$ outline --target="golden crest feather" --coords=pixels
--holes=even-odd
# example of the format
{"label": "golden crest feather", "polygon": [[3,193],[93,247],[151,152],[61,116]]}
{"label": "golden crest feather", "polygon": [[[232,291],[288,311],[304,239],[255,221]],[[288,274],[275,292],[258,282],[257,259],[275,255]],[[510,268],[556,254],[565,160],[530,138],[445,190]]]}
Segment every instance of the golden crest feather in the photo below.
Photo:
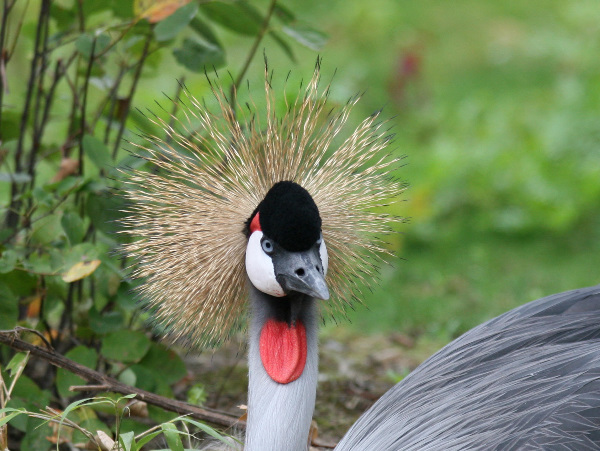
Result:
{"label": "golden crest feather", "polygon": [[137,239],[125,246],[125,252],[134,258],[133,277],[145,279],[139,291],[171,338],[198,346],[219,343],[244,323],[247,297],[247,280],[244,263],[246,238],[242,231],[245,222],[270,188],[278,181],[287,180],[300,184],[311,194],[320,211],[324,238],[329,250],[329,268],[327,280],[332,296],[330,301],[321,303],[327,314],[341,314],[359,298],[359,285],[372,286],[377,268],[387,251],[381,237],[391,231],[391,224],[402,220],[375,212],[378,208],[397,199],[405,186],[393,176],[399,162],[385,151],[391,138],[386,122],[379,121],[379,113],[369,116],[337,147],[333,149],[359,96],[353,97],[343,106],[331,109],[328,105],[329,85],[320,90],[320,60],[311,80],[282,115],[277,115],[271,78],[265,65],[266,113],[263,126],[259,115],[248,105],[243,119],[238,119],[219,83],[209,82],[219,107],[215,114],[183,88],[181,98],[175,99],[183,118],[171,114],[166,120],[155,116],[149,120],[166,132],[166,138],[151,136],[133,152],[148,160],[150,167],[126,171],[125,196],[131,201],[124,221],[124,232]]}

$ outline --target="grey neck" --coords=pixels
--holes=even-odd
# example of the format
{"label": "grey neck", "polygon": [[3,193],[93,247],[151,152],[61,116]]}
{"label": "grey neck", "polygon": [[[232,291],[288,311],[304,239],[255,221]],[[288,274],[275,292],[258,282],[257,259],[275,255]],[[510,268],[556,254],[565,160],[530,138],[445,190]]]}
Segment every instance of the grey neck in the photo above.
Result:
{"label": "grey neck", "polygon": [[[276,298],[265,294],[250,286],[251,314],[249,333],[249,370],[248,415],[245,445],[245,451],[305,451],[308,447],[308,436],[315,404],[316,390],[318,372],[317,315],[315,300],[305,295],[288,296],[284,298]],[[272,380],[264,369],[260,356],[259,341],[262,327],[269,318],[290,322],[301,320],[306,329],[307,347],[306,365],[302,374],[298,379],[287,384],[280,384]]]}

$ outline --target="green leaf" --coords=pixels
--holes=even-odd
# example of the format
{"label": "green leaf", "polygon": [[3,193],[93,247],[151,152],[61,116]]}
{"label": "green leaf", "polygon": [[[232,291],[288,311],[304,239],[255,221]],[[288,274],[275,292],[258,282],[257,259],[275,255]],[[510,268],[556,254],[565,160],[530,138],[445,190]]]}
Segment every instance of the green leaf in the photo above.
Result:
{"label": "green leaf", "polygon": [[[39,274],[46,274],[53,273],[53,269],[52,260],[50,255],[46,253],[42,254],[31,254],[26,261],[23,262],[24,267],[33,272]],[[62,264],[59,268],[62,269]]]}
{"label": "green leaf", "polygon": [[141,332],[128,330],[120,330],[107,335],[102,344],[101,352],[106,358],[123,362],[132,362],[139,361],[149,350],[151,343],[149,339]]}
{"label": "green leaf", "polygon": [[191,21],[190,25],[193,30],[209,43],[210,43],[222,49],[223,47],[219,40],[209,24],[203,20],[198,17],[196,17]]}
{"label": "green leaf", "polygon": [[119,437],[119,440],[125,451],[128,451],[137,450],[135,439],[134,435],[135,435],[133,431],[130,432],[122,433],[121,433]]}
{"label": "green leaf", "polygon": [[136,450],[141,450],[144,445],[149,442],[160,434],[160,431],[156,431],[144,436],[144,437],[139,439]]}
{"label": "green leaf", "polygon": [[[58,417],[57,419],[60,418],[60,423],[64,422],[64,421],[71,413],[76,411],[81,408],[85,408],[93,406],[98,406],[100,407],[108,405],[110,406],[114,406],[114,401],[107,397],[100,397],[96,396],[98,397],[80,399],[69,404],[64,410]],[[107,429],[108,430],[104,431],[110,434],[110,430]]]}
{"label": "green leaf", "polygon": [[160,378],[164,372],[158,373],[152,370],[138,364],[134,364],[129,368],[135,373],[136,381],[136,387],[152,392],[158,393],[157,389],[158,383],[157,378]]}
{"label": "green leaf", "polygon": [[74,7],[70,9],[65,7],[57,2],[51,2],[50,7],[50,15],[54,20],[54,22],[58,30],[63,31],[67,30],[70,28],[74,27],[76,14]]}
{"label": "green leaf", "polygon": [[84,261],[81,261],[68,268],[62,275],[62,281],[69,283],[74,282],[85,278],[91,275],[98,267],[101,263],[101,260],[88,260]]}
{"label": "green leaf", "polygon": [[[91,431],[95,434],[100,430],[107,434],[110,437],[112,437],[112,432],[108,426],[98,418],[88,418],[80,422],[80,426],[84,429]],[[78,430],[73,430],[72,443],[84,443],[88,441],[87,437],[83,433]]]}
{"label": "green leaf", "polygon": [[104,143],[94,136],[86,134],[83,138],[83,147],[85,153],[99,169],[107,169],[112,167],[112,160],[109,149]]}
{"label": "green leaf", "polygon": [[328,40],[328,36],[324,33],[311,27],[312,26],[297,22],[292,24],[284,26],[282,29],[286,34],[294,39],[299,43],[315,51],[321,50]]}
{"label": "green leaf", "polygon": [[[162,378],[165,383],[170,384],[177,382],[183,378],[188,373],[184,363],[177,353],[163,345],[158,343],[152,343],[151,347],[139,364],[159,374],[162,374]],[[164,367],[169,368],[169,372],[164,372]]]}
{"label": "green leaf", "polygon": [[[50,396],[49,392],[41,390],[32,380],[25,375],[21,374],[13,390],[8,406],[14,408],[25,409],[29,411],[39,411],[40,406],[48,405],[50,401]],[[21,431],[25,432],[29,429],[29,425],[32,419],[25,416],[19,416],[12,421],[10,425]],[[23,449],[38,449],[36,448],[20,448]]]}
{"label": "green leaf", "polygon": [[24,375],[21,375],[18,380],[13,391],[13,397],[18,397],[28,402],[38,402],[41,404],[49,402],[49,395],[38,387],[31,379]]}
{"label": "green leaf", "polygon": [[[20,411],[26,412],[29,410],[27,408],[31,406],[31,403],[29,403],[23,399],[16,397],[13,395],[12,399],[6,404],[10,407],[1,410],[7,411],[5,412]],[[26,432],[29,416],[24,416],[18,415],[13,417],[13,419],[10,424],[15,429],[22,432]],[[34,408],[36,407],[32,406]]]}
{"label": "green leaf", "polygon": [[65,269],[67,269],[79,262],[92,260],[97,259],[101,252],[98,246],[90,242],[83,242],[65,250],[64,255],[64,263]]}
{"label": "green leaf", "polygon": [[31,195],[36,202],[37,202],[38,206],[51,206],[54,200],[53,195],[45,189],[39,186],[37,186],[31,191]]}
{"label": "green leaf", "polygon": [[84,33],[79,36],[75,43],[76,48],[85,58],[90,58],[93,49],[94,55],[98,54],[107,48],[110,43],[110,37],[108,34],[102,33],[96,36],[95,36],[90,33]]}
{"label": "green leaf", "polygon": [[5,409],[0,409],[0,413],[6,413],[11,412],[11,413],[2,418],[0,418],[0,427],[7,423],[14,418],[26,412],[26,410],[25,409],[21,409],[3,408]]}
{"label": "green leaf", "polygon": [[[111,10],[115,16],[124,18],[128,19],[132,19],[134,17],[133,12],[133,0],[107,0],[107,2],[110,6]],[[84,4],[93,3],[97,3],[95,2],[84,2]]]}
{"label": "green leaf", "polygon": [[[5,274],[0,274],[0,305],[3,301],[3,295],[5,295],[7,299],[15,299],[15,297],[26,297],[31,295],[36,289],[39,282],[37,276],[31,274],[27,272],[15,270],[13,272]],[[4,315],[4,310],[0,309],[0,310]],[[0,323],[2,318],[0,314]]]}
{"label": "green leaf", "polygon": [[40,245],[47,245],[60,238],[62,241],[63,231],[60,222],[61,215],[55,213],[35,221],[32,225],[31,241]]}
{"label": "green leaf", "polygon": [[183,445],[181,440],[180,433],[175,425],[171,423],[164,423],[160,425],[170,450],[173,451],[184,451]]}
{"label": "green leaf", "polygon": [[18,259],[18,255],[15,251],[11,249],[6,249],[0,257],[0,273],[4,274],[10,272],[14,269]]}
{"label": "green leaf", "polygon": [[52,445],[47,439],[47,437],[52,436],[53,432],[49,425],[44,420],[33,418],[28,418],[26,433],[20,444],[20,449],[25,450],[46,451],[50,449]]}
{"label": "green leaf", "polygon": [[122,196],[111,195],[105,192],[98,193],[91,193],[87,196],[86,211],[96,229],[106,233],[113,233],[118,231],[121,227],[120,222],[116,221],[124,216],[125,200]]}
{"label": "green leaf", "polygon": [[294,53],[292,49],[284,39],[277,33],[273,31],[270,31],[269,34],[282,49],[292,62],[296,62],[295,54]]}
{"label": "green leaf", "polygon": [[5,143],[13,139],[17,139],[19,135],[21,115],[16,109],[12,110],[7,108],[2,110],[2,121],[0,121],[0,135]]}
{"label": "green leaf", "polygon": [[[87,381],[66,370],[60,368],[57,370],[56,383],[57,390],[60,396],[67,398],[74,395],[74,393],[69,391],[69,387],[73,385],[85,385]],[[97,352],[93,349],[82,345],[74,348],[65,354],[66,357],[80,364],[92,369],[96,367],[98,357]]]}
{"label": "green leaf", "polygon": [[[136,419],[138,417],[130,417],[126,412],[121,421],[121,425],[120,430],[122,431],[133,432],[136,437],[144,437],[148,432],[148,428],[147,424],[144,424],[145,419],[142,418]],[[132,446],[132,451],[137,451],[141,449],[140,441],[136,441],[134,446]]]}
{"label": "green leaf", "polygon": [[122,282],[118,288],[116,301],[120,308],[121,308],[127,312],[132,312],[136,310],[138,306],[136,295],[132,288],[128,283]]}
{"label": "green leaf", "polygon": [[228,3],[217,1],[206,3],[201,5],[202,12],[213,21],[223,26],[236,33],[251,36],[255,36],[261,29],[262,18],[256,10],[245,2],[240,1],[233,3]]}
{"label": "green leaf", "polygon": [[[19,299],[12,291],[7,284],[0,280],[0,311],[2,312],[0,315],[0,329],[11,329],[16,326],[18,319],[18,313]],[[20,273],[20,271],[15,271],[16,273]]]}
{"label": "green leaf", "polygon": [[176,419],[195,426],[207,434],[225,443],[229,443],[224,436],[217,431],[211,427],[205,424],[185,416],[180,417]]}
{"label": "green leaf", "polygon": [[124,326],[124,317],[122,313],[118,311],[111,311],[104,313],[99,313],[95,308],[89,309],[89,320],[90,328],[95,332],[99,334],[103,334],[116,331],[120,329]]}
{"label": "green leaf", "polygon": [[82,178],[70,175],[58,182],[50,183],[45,185],[44,189],[51,192],[55,192],[57,196],[63,196],[77,190],[82,182]]}
{"label": "green leaf", "polygon": [[289,9],[278,3],[274,7],[274,16],[276,17],[284,23],[288,24],[296,20],[294,13]]}
{"label": "green leaf", "polygon": [[156,40],[160,42],[169,40],[175,38],[177,34],[183,30],[197,14],[198,10],[198,4],[194,2],[186,5],[176,10],[175,12],[158,23],[154,29],[154,33]]}
{"label": "green leaf", "polygon": [[83,240],[85,233],[83,221],[79,215],[75,213],[70,211],[65,211],[61,219],[61,224],[69,241],[72,246],[79,243]]}
{"label": "green leaf", "polygon": [[148,409],[149,417],[158,424],[170,421],[177,417],[177,414],[170,412],[156,406],[148,405]]}
{"label": "green leaf", "polygon": [[6,367],[6,368],[10,373],[11,378],[15,378],[15,375],[19,376],[22,372],[28,361],[29,353],[24,352],[20,352],[15,354]]}
{"label": "green leaf", "polygon": [[10,237],[14,234],[14,229],[12,228],[5,227],[1,229],[0,230],[0,242],[8,242]]}
{"label": "green leaf", "polygon": [[197,40],[186,38],[183,42],[180,48],[174,50],[173,53],[178,63],[190,70],[197,72],[201,72],[207,69],[222,67],[225,63],[225,54],[221,48],[207,43],[203,43]]}
{"label": "green leaf", "polygon": [[198,383],[190,387],[187,393],[187,402],[190,404],[201,406],[206,402],[207,398],[207,392],[205,387],[202,383]]}

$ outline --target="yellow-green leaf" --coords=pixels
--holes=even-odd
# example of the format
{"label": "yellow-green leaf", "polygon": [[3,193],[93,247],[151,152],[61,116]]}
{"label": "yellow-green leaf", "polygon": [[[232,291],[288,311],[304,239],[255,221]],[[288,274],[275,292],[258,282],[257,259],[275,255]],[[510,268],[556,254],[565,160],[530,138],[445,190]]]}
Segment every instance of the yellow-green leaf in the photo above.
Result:
{"label": "yellow-green leaf", "polygon": [[146,18],[151,23],[159,22],[172,14],[179,8],[189,3],[192,0],[134,0],[134,12],[136,16]]}
{"label": "yellow-green leaf", "polygon": [[97,269],[101,262],[100,260],[93,260],[89,261],[85,261],[79,262],[70,267],[62,276],[63,281],[68,283],[80,280],[90,275]]}

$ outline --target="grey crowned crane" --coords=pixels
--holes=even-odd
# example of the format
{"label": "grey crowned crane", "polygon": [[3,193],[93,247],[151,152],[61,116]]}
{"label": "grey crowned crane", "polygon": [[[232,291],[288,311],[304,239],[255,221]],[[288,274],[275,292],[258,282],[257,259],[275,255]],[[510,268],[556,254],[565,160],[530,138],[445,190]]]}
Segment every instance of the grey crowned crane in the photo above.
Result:
{"label": "grey crowned crane", "polygon": [[[344,314],[345,309],[360,298],[360,286],[369,286],[387,252],[382,238],[399,219],[379,213],[385,205],[396,200],[404,187],[393,175],[399,163],[385,151],[390,141],[387,125],[374,114],[362,122],[345,140],[339,138],[357,97],[338,109],[327,109],[328,87],[320,91],[318,63],[314,76],[293,104],[285,104],[285,113],[277,115],[268,70],[265,76],[267,97],[265,124],[248,105],[237,118],[218,84],[211,84],[220,111],[214,113],[184,90],[184,98],[176,99],[184,118],[151,119],[169,138],[151,137],[135,151],[154,166],[154,170],[132,169],[128,172],[126,194],[131,201],[125,232],[137,238],[125,247],[136,260],[134,275],[145,279],[140,290],[167,336],[194,346],[219,343],[243,325],[249,310],[249,392],[245,449],[249,451],[307,450],[309,429],[315,403],[318,369],[318,322],[327,316]],[[538,449],[575,450],[600,449],[600,286],[555,295],[529,303],[477,327],[436,353],[386,394],[353,425],[336,450],[389,450]]]}

